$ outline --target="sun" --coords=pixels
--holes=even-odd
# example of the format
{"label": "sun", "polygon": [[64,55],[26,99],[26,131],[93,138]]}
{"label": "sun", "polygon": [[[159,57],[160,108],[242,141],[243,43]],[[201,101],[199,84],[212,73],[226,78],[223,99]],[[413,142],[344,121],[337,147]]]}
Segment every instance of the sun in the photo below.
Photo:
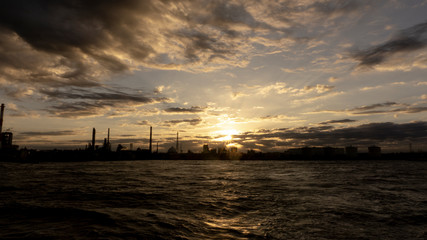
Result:
{"label": "sun", "polygon": [[233,140],[233,135],[235,135],[239,133],[236,129],[224,129],[226,130],[221,130],[214,133],[223,136],[216,139],[214,140],[216,141],[229,142]]}

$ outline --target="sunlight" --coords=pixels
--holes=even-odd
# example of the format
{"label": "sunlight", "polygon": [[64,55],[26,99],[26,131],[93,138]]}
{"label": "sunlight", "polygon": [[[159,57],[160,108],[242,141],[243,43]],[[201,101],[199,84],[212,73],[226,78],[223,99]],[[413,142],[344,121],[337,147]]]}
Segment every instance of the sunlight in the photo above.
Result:
{"label": "sunlight", "polygon": [[233,140],[233,135],[235,135],[239,133],[236,129],[228,129],[224,130],[216,131],[215,134],[221,135],[223,136],[215,139],[214,139],[215,141],[228,142]]}

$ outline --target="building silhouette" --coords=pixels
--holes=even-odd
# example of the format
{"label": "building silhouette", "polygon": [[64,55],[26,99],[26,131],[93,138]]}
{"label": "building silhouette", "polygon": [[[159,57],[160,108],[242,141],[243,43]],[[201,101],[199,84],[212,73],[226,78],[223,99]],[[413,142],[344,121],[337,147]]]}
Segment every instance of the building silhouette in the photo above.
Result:
{"label": "building silhouette", "polygon": [[2,132],[1,135],[1,148],[4,149],[8,148],[12,148],[13,144],[13,133],[11,132]]}
{"label": "building silhouette", "polygon": [[371,157],[379,157],[381,154],[381,147],[379,147],[374,145],[369,147],[368,148],[368,152]]}
{"label": "building silhouette", "polygon": [[358,148],[353,146],[349,146],[345,147],[345,154],[349,157],[356,157],[358,153]]}
{"label": "building silhouette", "polygon": [[209,148],[208,144],[204,144],[203,146],[202,153],[209,153]]}
{"label": "building silhouette", "polygon": [[0,149],[18,149],[18,147],[17,145],[13,145],[13,133],[8,131],[7,132],[3,132],[3,122],[5,106],[4,104],[1,104],[0,115]]}

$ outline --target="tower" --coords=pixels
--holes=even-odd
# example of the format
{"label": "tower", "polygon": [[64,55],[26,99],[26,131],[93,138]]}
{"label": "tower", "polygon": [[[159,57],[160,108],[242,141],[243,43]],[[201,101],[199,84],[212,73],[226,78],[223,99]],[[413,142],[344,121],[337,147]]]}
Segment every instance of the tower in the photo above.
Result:
{"label": "tower", "polygon": [[0,119],[0,134],[2,133],[2,129],[3,121],[4,111],[5,105],[3,104],[1,104],[1,108]]}
{"label": "tower", "polygon": [[149,152],[151,155],[152,151],[152,126],[150,126],[150,132],[149,147]]}
{"label": "tower", "polygon": [[179,147],[178,149],[179,145],[179,135],[177,134],[179,134],[177,130],[176,146],[176,151],[178,151]]}
{"label": "tower", "polygon": [[93,128],[92,137],[92,147],[91,145],[93,151],[94,149],[95,151],[95,138],[96,132],[95,128]]}

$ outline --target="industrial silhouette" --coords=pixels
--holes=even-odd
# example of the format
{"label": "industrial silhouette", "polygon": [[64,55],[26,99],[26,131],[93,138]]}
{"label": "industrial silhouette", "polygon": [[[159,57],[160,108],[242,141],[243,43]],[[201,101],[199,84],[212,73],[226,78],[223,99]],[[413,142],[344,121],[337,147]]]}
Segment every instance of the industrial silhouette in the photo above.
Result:
{"label": "industrial silhouette", "polygon": [[3,131],[3,121],[4,117],[5,105],[3,104],[1,104],[0,121],[0,149],[5,150],[19,149],[17,145],[13,145],[13,133],[8,131],[4,132]]}
{"label": "industrial silhouette", "polygon": [[96,128],[92,127],[92,138],[84,150],[56,150],[44,151],[21,149],[17,145],[13,145],[13,133],[9,131],[3,132],[3,124],[5,112],[5,105],[1,103],[0,122],[0,161],[74,161],[133,160],[156,159],[222,159],[263,160],[261,159],[272,160],[341,160],[350,159],[354,160],[373,159],[404,159],[427,160],[427,154],[424,152],[413,152],[411,143],[409,146],[409,153],[394,153],[382,154],[381,147],[373,145],[368,147],[367,153],[359,153],[357,147],[353,146],[346,146],[345,148],[325,147],[314,147],[292,148],[282,152],[269,152],[265,153],[249,150],[245,153],[239,152],[237,147],[233,146],[230,147],[222,146],[215,148],[209,148],[208,144],[204,144],[199,153],[194,153],[189,150],[183,154],[182,145],[179,138],[179,131],[176,132],[176,139],[175,146],[171,146],[165,153],[159,153],[159,141],[157,141],[156,151],[153,153],[153,129],[150,125],[148,149],[144,149],[138,148],[134,151],[132,142],[129,148],[124,147],[121,143],[117,144],[116,151],[112,151],[110,139],[110,128],[108,128],[107,137],[105,138],[101,147],[96,145]]}

